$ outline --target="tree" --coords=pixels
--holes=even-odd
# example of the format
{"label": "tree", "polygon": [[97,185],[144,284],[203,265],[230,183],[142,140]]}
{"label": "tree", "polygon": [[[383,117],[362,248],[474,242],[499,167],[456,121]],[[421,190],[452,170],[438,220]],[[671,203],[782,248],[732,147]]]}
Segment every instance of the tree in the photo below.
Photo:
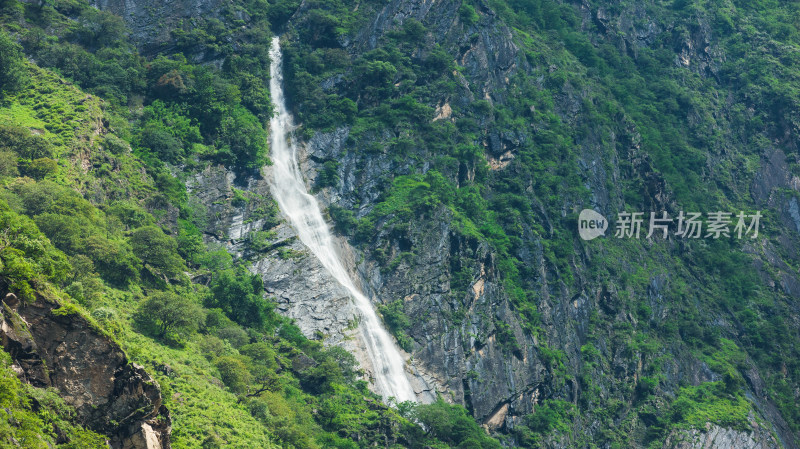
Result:
{"label": "tree", "polygon": [[179,336],[185,336],[196,331],[205,317],[204,309],[191,297],[170,292],[158,292],[148,297],[138,308],[134,316],[135,320],[146,329],[152,332],[159,338],[164,338],[171,334]]}
{"label": "tree", "polygon": [[359,365],[354,355],[343,348],[338,346],[331,346],[326,352],[327,355],[337,362],[342,373],[345,382],[351,383],[355,382],[359,373]]}
{"label": "tree", "polygon": [[466,3],[463,3],[458,10],[459,16],[464,24],[467,26],[470,26],[476,23],[480,19],[474,7]]}
{"label": "tree", "polygon": [[188,149],[192,148],[193,144],[202,142],[202,137],[199,128],[194,121],[187,117],[183,108],[173,104],[169,105],[160,100],[156,100],[144,109],[142,129],[139,140],[141,145],[154,151],[162,160],[173,163],[180,162]]}
{"label": "tree", "polygon": [[244,326],[259,328],[263,327],[271,311],[269,304],[261,295],[263,286],[261,278],[248,272],[242,266],[235,269],[227,269],[220,272],[213,278],[210,287],[212,295],[207,306],[222,309],[229,318]]}
{"label": "tree", "polygon": [[267,162],[267,145],[268,135],[256,117],[245,108],[241,106],[235,106],[222,118],[219,130],[219,140],[221,144],[221,151],[225,158],[230,158],[229,162],[241,167],[254,168],[259,168]]}
{"label": "tree", "polygon": [[164,275],[168,277],[174,277],[181,273],[184,267],[182,261],[177,252],[177,244],[175,240],[167,235],[159,228],[155,226],[144,226],[134,231],[130,239],[131,245],[135,254],[145,263],[159,270]]}
{"label": "tree", "polygon": [[11,151],[6,151],[0,150],[0,176],[9,176],[14,177],[19,175],[18,166],[18,158],[17,154]]}
{"label": "tree", "polygon": [[217,330],[216,335],[230,344],[235,348],[239,348],[249,343],[250,338],[246,331],[233,322],[231,325]]}
{"label": "tree", "polygon": [[51,243],[38,229],[34,222],[30,219],[13,211],[5,201],[0,200],[0,258],[0,289],[6,288],[17,294],[21,299],[33,300],[33,288],[42,280],[47,280],[58,283],[65,280],[70,268],[69,264],[64,254],[54,248]]}
{"label": "tree", "polygon": [[4,97],[7,92],[12,92],[20,88],[24,84],[26,71],[19,45],[11,39],[11,38],[4,30],[0,30],[0,100]]}
{"label": "tree", "polygon": [[462,407],[445,403],[441,398],[431,404],[421,404],[415,406],[412,415],[420,423],[426,428],[428,433],[453,446],[468,448],[501,448],[500,444],[495,440],[489,438],[473,419],[467,415],[466,410]]}
{"label": "tree", "polygon": [[251,376],[246,366],[242,360],[233,356],[223,356],[216,359],[214,363],[220,373],[221,379],[226,386],[233,392],[237,394],[245,393],[251,380]]}
{"label": "tree", "polygon": [[320,394],[331,391],[334,384],[341,384],[344,379],[337,361],[331,358],[326,358],[319,363],[300,372],[299,375],[301,381],[301,385],[305,390],[314,394]]}
{"label": "tree", "polygon": [[32,134],[27,128],[11,125],[0,125],[0,148],[4,151],[13,151],[22,158],[29,159],[34,159],[48,157],[52,156],[52,149],[50,143],[40,136]]}
{"label": "tree", "polygon": [[81,251],[92,259],[98,271],[106,280],[119,285],[125,285],[129,282],[137,279],[141,266],[141,262],[133,253],[129,245],[125,241],[108,239],[100,235],[90,235],[84,242],[85,248]]}
{"label": "tree", "polygon": [[316,182],[316,187],[320,188],[331,187],[335,187],[339,184],[340,178],[338,174],[338,162],[330,160],[323,163],[323,168],[320,172]]}
{"label": "tree", "polygon": [[173,136],[165,126],[156,122],[148,122],[141,134],[140,141],[142,145],[155,152],[161,160],[172,163],[177,163],[183,158],[183,146],[180,140]]}
{"label": "tree", "polygon": [[196,262],[197,256],[201,254],[205,248],[200,230],[192,223],[187,220],[179,219],[178,222],[179,226],[177,240],[179,254],[184,257],[185,260],[192,262]]}
{"label": "tree", "polygon": [[130,200],[120,200],[113,203],[105,209],[107,216],[114,217],[120,220],[127,230],[153,224],[153,217],[142,207],[134,201]]}
{"label": "tree", "polygon": [[249,370],[252,376],[253,384],[247,396],[252,397],[257,396],[266,391],[277,391],[280,386],[280,378],[276,372],[278,368],[275,352],[270,345],[264,342],[259,342],[244,346],[239,349],[240,353],[250,358],[248,365]]}
{"label": "tree", "polygon": [[33,178],[39,180],[44,178],[49,175],[57,172],[58,168],[58,164],[55,160],[48,158],[37,158],[24,165],[24,173]]}

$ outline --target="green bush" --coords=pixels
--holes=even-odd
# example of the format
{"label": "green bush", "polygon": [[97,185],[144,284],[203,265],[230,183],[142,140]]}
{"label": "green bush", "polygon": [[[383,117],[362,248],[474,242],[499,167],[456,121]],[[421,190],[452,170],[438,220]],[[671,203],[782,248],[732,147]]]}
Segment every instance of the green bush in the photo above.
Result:
{"label": "green bush", "polygon": [[11,151],[4,151],[0,150],[0,177],[15,177],[19,175],[18,164],[18,155]]}
{"label": "green bush", "polygon": [[246,331],[239,326],[234,324],[217,330],[216,335],[229,343],[235,348],[239,348],[249,343],[250,342],[250,338]]}
{"label": "green bush", "polygon": [[145,226],[135,230],[131,235],[130,240],[131,246],[135,254],[145,263],[155,268],[162,274],[170,278],[176,278],[185,268],[182,260],[177,252],[177,243],[174,239],[167,235],[159,228],[155,226]]}
{"label": "green bush", "polygon": [[336,187],[339,183],[340,179],[338,173],[338,162],[334,161],[326,161],[323,165],[322,169],[319,173],[316,182],[316,188]]}
{"label": "green bush", "polygon": [[0,125],[0,148],[4,150],[13,152],[25,159],[35,159],[49,157],[53,157],[52,148],[49,142],[42,137],[31,133],[28,129],[22,127],[10,125]]}
{"label": "green bush", "polygon": [[139,279],[139,273],[142,267],[142,262],[133,252],[127,242],[119,240],[111,240],[99,235],[89,235],[84,242],[85,248],[81,251],[93,260],[98,271],[105,279],[116,285],[124,286]]}
{"label": "green bush", "polygon": [[134,316],[135,321],[146,331],[151,333],[160,338],[174,337],[184,338],[198,330],[200,324],[205,318],[204,311],[194,298],[170,292],[157,292],[147,297],[139,306]]}
{"label": "green bush", "polygon": [[243,107],[235,107],[221,119],[218,136],[219,154],[223,161],[243,167],[254,168],[259,168],[267,163],[267,136],[266,132],[255,116]]}
{"label": "green bush", "polygon": [[40,180],[58,171],[58,164],[55,160],[48,158],[37,158],[20,166],[22,172],[25,175],[35,179]]}
{"label": "green bush", "polygon": [[352,235],[357,225],[357,221],[352,211],[333,204],[329,206],[328,212],[334,223],[335,230],[339,233],[345,235]]}
{"label": "green bush", "polygon": [[269,304],[262,296],[263,286],[261,278],[257,275],[252,274],[242,267],[234,269],[228,269],[218,272],[214,277],[209,285],[212,295],[208,298],[207,306],[221,309],[231,319],[242,325],[259,329],[269,326],[274,314]]}
{"label": "green bush", "polygon": [[7,34],[5,30],[0,29],[0,101],[8,93],[14,92],[22,87],[26,81],[26,74],[27,70],[23,61],[20,46]]}
{"label": "green bush", "polygon": [[459,16],[461,20],[466,26],[470,26],[475,24],[480,19],[474,7],[468,3],[464,2],[459,8]]}
{"label": "green bush", "polygon": [[43,281],[58,283],[64,282],[71,267],[67,259],[63,254],[52,246],[50,242],[38,229],[33,221],[12,211],[4,201],[0,200],[0,229],[3,229],[3,241],[4,247],[0,251],[0,282],[23,299],[33,300],[33,287]]}
{"label": "green bush", "polygon": [[431,404],[420,404],[415,406],[410,414],[426,428],[428,432],[442,441],[455,447],[463,444],[467,447],[477,447],[483,449],[493,449],[502,447],[497,441],[490,438],[466,412],[463,407],[448,404],[440,398],[435,402]]}
{"label": "green bush", "polygon": [[233,392],[241,395],[247,391],[247,387],[251,380],[251,375],[243,361],[237,357],[231,356],[223,356],[214,360],[214,364],[220,373],[221,379],[226,386]]}

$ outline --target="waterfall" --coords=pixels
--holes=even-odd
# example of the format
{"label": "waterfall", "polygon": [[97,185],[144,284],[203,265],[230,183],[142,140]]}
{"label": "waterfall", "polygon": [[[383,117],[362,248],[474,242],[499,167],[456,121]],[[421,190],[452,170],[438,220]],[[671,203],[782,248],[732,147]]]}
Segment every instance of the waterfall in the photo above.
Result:
{"label": "waterfall", "polygon": [[392,338],[384,328],[369,299],[361,293],[345,269],[337,251],[335,242],[323,217],[316,199],[307,192],[297,160],[297,148],[291,135],[293,124],[292,118],[287,109],[283,91],[282,56],[278,37],[274,37],[270,48],[271,68],[270,92],[276,112],[270,120],[271,140],[271,156],[273,163],[272,191],[281,211],[295,229],[302,243],[311,250],[325,268],[350,294],[360,314],[359,331],[374,370],[376,387],[384,398],[393,397],[398,401],[415,401],[416,397],[404,369],[405,362]]}

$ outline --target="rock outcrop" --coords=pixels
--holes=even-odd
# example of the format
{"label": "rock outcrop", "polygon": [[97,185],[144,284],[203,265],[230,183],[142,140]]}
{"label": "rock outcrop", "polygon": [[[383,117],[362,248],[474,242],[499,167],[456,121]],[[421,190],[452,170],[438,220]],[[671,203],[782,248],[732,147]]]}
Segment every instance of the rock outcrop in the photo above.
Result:
{"label": "rock outcrop", "polygon": [[63,307],[40,296],[34,303],[20,303],[13,295],[2,292],[4,298],[0,320],[0,337],[4,349],[11,354],[14,362],[13,367],[23,381],[40,388],[55,388],[67,403],[75,408],[78,421],[90,429],[109,437],[113,449],[170,449],[171,420],[168,410],[162,404],[160,387],[142,367],[131,363],[118,345],[70,306]]}
{"label": "rock outcrop", "polygon": [[746,430],[730,429],[708,423],[704,429],[693,429],[677,431],[671,433],[664,444],[663,449],[779,449],[783,447],[774,436],[751,417],[752,429]]}
{"label": "rock outcrop", "polygon": [[163,1],[141,0],[90,0],[91,4],[99,9],[105,10],[122,17],[131,29],[133,41],[145,51],[154,51],[160,48],[171,39],[170,32],[183,20],[195,18],[205,18],[218,17],[221,9],[226,3],[220,0],[175,0]]}

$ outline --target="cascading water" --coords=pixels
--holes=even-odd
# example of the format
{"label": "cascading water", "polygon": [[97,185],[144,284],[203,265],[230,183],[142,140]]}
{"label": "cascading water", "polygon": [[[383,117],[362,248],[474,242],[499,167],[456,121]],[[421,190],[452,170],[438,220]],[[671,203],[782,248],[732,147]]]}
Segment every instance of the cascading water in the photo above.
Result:
{"label": "cascading water", "polygon": [[357,288],[344,267],[337,252],[335,242],[323,217],[316,199],[307,192],[296,158],[297,148],[290,136],[293,125],[291,116],[287,109],[283,92],[282,56],[278,37],[274,37],[270,49],[271,67],[270,94],[277,111],[270,120],[271,138],[271,156],[273,163],[272,191],[280,209],[296,230],[299,238],[319,260],[326,269],[351,295],[361,315],[359,330],[375,372],[375,385],[384,398],[393,397],[399,402],[416,400],[416,396],[406,375],[404,367],[405,362],[387,331],[383,327],[368,298]]}

